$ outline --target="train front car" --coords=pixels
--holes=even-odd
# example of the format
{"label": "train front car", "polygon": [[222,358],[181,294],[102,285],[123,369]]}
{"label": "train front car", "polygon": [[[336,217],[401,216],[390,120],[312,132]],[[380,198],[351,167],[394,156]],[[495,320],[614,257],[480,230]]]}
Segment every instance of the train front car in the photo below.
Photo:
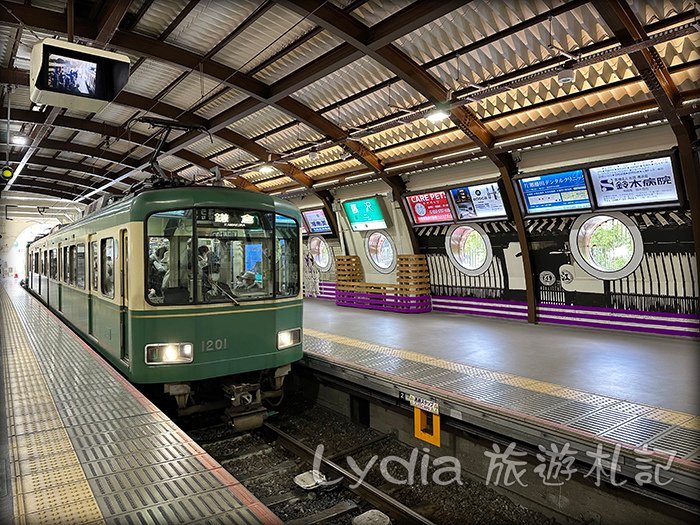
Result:
{"label": "train front car", "polygon": [[[190,187],[145,192],[135,197],[131,209],[131,224],[142,224],[143,238],[131,240],[132,254],[129,299],[126,333],[129,341],[129,376],[134,383],[165,383],[165,391],[175,397],[180,414],[218,405],[223,395],[228,405],[225,412],[238,428],[260,425],[265,414],[264,401],[278,402],[282,394],[282,385],[291,363],[302,358],[302,300],[301,295],[300,212],[284,201],[257,193],[214,187]],[[142,264],[133,264],[140,244],[143,248]],[[143,269],[142,275],[133,275],[138,267]]]}

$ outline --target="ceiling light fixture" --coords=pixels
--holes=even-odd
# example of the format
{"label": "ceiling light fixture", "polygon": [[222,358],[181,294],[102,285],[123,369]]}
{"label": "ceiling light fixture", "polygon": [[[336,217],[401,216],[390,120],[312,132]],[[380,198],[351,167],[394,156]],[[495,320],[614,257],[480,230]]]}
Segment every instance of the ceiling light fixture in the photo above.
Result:
{"label": "ceiling light fixture", "polygon": [[527,140],[552,134],[556,134],[558,130],[554,129],[555,130],[550,130],[542,132],[536,133],[531,134],[515,138],[505,140],[497,141],[492,146],[497,147],[516,142]]}
{"label": "ceiling light fixture", "polygon": [[398,165],[392,166],[385,168],[385,171],[391,171],[399,169],[406,167],[417,165],[423,163],[423,159],[418,161],[410,162],[409,163],[405,163]]}
{"label": "ceiling light fixture", "polygon": [[438,160],[464,154],[472,153],[478,151],[480,151],[480,148],[469,148],[471,149],[462,150],[433,157],[433,160]]}
{"label": "ceiling light fixture", "polygon": [[25,135],[14,134],[11,139],[13,144],[18,145],[25,145],[28,143],[28,139]]}
{"label": "ceiling light fixture", "polygon": [[442,121],[446,119],[450,116],[448,112],[442,109],[437,108],[426,116],[427,120],[433,123],[437,123]]}
{"label": "ceiling light fixture", "polygon": [[309,159],[312,161],[313,161],[317,160],[319,156],[318,149],[317,147],[312,147],[308,154]]}
{"label": "ceiling light fixture", "polygon": [[275,170],[274,169],[271,165],[267,164],[263,164],[260,168],[259,171],[264,174],[269,174],[273,172]]}
{"label": "ceiling light fixture", "polygon": [[617,115],[589,121],[583,123],[575,124],[573,128],[585,128],[585,127],[612,121],[620,119],[659,111],[657,107],[641,110],[628,112]]}
{"label": "ceiling light fixture", "polygon": [[340,181],[336,180],[332,180],[330,181],[326,181],[315,183],[313,185],[314,188],[328,186],[337,184]]}

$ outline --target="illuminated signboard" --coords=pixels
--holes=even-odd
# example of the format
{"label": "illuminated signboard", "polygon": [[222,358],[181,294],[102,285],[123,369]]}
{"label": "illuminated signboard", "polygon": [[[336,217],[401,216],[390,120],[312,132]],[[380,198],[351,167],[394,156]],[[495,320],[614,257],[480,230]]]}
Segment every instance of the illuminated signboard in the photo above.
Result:
{"label": "illuminated signboard", "polygon": [[316,210],[304,210],[302,213],[312,233],[328,233],[332,232],[331,227],[323,210],[321,208]]}
{"label": "illuminated signboard", "polygon": [[582,209],[589,209],[591,205],[582,169],[571,171],[526,178],[519,180],[526,208],[528,213],[545,213],[566,211]]}
{"label": "illuminated signboard", "polygon": [[412,217],[415,224],[427,224],[453,221],[453,215],[447,199],[447,194],[443,191],[437,191],[407,196],[406,199]]}
{"label": "illuminated signboard", "polygon": [[506,216],[506,211],[502,199],[499,187],[497,183],[484,184],[454,189],[450,190],[457,214],[457,220],[466,220]]}
{"label": "illuminated signboard", "polygon": [[373,230],[386,228],[387,226],[377,197],[371,197],[367,198],[343,202],[344,209],[352,230],[356,232],[361,231]]}
{"label": "illuminated signboard", "polygon": [[678,196],[670,157],[665,157],[591,168],[590,172],[597,203],[600,207],[620,206],[647,203],[677,202]]}

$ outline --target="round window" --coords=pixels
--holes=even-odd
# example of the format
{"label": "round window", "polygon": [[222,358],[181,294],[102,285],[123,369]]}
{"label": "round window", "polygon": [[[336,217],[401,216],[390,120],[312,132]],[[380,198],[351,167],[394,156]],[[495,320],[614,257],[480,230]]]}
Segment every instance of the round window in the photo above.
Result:
{"label": "round window", "polygon": [[476,276],[486,272],[491,264],[493,258],[491,245],[488,237],[484,230],[479,226],[475,224],[454,225],[448,230],[445,240],[445,245],[447,253],[450,259],[459,271],[467,275]]}
{"label": "round window", "polygon": [[396,255],[392,239],[385,232],[379,231],[375,231],[366,237],[366,252],[372,265],[377,270],[382,273],[389,273],[393,271],[396,265]]}
{"label": "round window", "polygon": [[570,235],[570,245],[573,257],[576,261],[586,272],[595,277],[606,280],[619,279],[632,273],[640,263],[643,255],[643,246],[640,232],[635,223],[625,215],[615,212],[610,212],[602,214],[588,214],[580,216],[575,220]]}
{"label": "round window", "polygon": [[308,242],[308,248],[315,265],[323,272],[330,270],[332,263],[332,252],[330,247],[325,239],[317,236],[312,236]]}

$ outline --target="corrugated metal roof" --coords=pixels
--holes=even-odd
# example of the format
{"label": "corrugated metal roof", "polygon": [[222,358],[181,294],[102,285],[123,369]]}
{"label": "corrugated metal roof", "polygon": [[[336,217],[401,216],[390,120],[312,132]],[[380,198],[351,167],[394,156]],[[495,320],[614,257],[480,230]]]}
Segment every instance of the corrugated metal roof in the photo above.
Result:
{"label": "corrugated metal roof", "polygon": [[112,102],[96,114],[93,119],[99,122],[105,122],[118,126],[122,125],[138,111],[131,107],[125,106]]}
{"label": "corrugated metal roof", "polygon": [[201,55],[205,54],[227,36],[237,27],[262,3],[256,0],[237,0],[233,2],[202,0],[194,8],[178,25],[165,41]]}
{"label": "corrugated metal roof", "polygon": [[191,145],[188,149],[202,156],[207,157],[221,152],[231,147],[230,143],[227,142],[216,136],[205,137]]}
{"label": "corrugated metal roof", "polygon": [[228,128],[250,138],[260,135],[278,127],[293,121],[294,119],[285,113],[273,107],[269,106],[243,118],[228,126]]}
{"label": "corrugated metal roof", "polygon": [[6,26],[0,26],[0,59],[2,62],[3,67],[10,67],[10,63],[13,57],[11,53],[12,49],[12,44],[16,36],[18,29]]}
{"label": "corrugated metal roof", "polygon": [[326,31],[322,31],[299,46],[254,75],[254,77],[266,83],[271,84],[289,74],[313,61],[342,43],[340,39]]}
{"label": "corrugated metal roof", "polygon": [[176,18],[178,14],[187,4],[189,0],[155,0],[142,17],[134,28],[134,32],[157,38],[170,24]]}
{"label": "corrugated metal roof", "polygon": [[227,88],[225,92],[210,101],[195,112],[196,114],[205,118],[209,119],[229,108],[246,99],[247,95],[232,88]]}
{"label": "corrugated metal roof", "polygon": [[294,126],[269,135],[259,140],[259,143],[270,151],[281,153],[295,148],[310,147],[309,142],[312,141],[325,140],[324,136],[311,128],[300,122]]}
{"label": "corrugated metal roof", "polygon": [[278,52],[314,27],[312,23],[278,5],[275,5],[213,57],[215,60],[237,69],[247,72]]}
{"label": "corrugated metal roof", "polygon": [[159,163],[163,169],[170,171],[175,171],[180,169],[189,164],[189,162],[177,157],[172,155],[168,155],[159,159]]}
{"label": "corrugated metal roof", "polygon": [[163,101],[173,105],[184,110],[189,110],[196,104],[209,95],[214,93],[223,83],[214,80],[209,77],[202,75],[197,71],[191,73],[169,91],[162,99]]}
{"label": "corrugated metal roof", "polygon": [[368,26],[372,26],[413,3],[413,0],[369,0],[353,11],[351,14]]}
{"label": "corrugated metal roof", "polygon": [[124,90],[148,97],[153,97],[185,71],[185,68],[179,67],[172,64],[150,59],[146,59],[136,70],[131,73],[129,80]]}
{"label": "corrugated metal roof", "polygon": [[240,166],[255,162],[258,160],[255,156],[246,151],[236,148],[212,158],[213,161],[220,165],[230,169],[238,168]]}

